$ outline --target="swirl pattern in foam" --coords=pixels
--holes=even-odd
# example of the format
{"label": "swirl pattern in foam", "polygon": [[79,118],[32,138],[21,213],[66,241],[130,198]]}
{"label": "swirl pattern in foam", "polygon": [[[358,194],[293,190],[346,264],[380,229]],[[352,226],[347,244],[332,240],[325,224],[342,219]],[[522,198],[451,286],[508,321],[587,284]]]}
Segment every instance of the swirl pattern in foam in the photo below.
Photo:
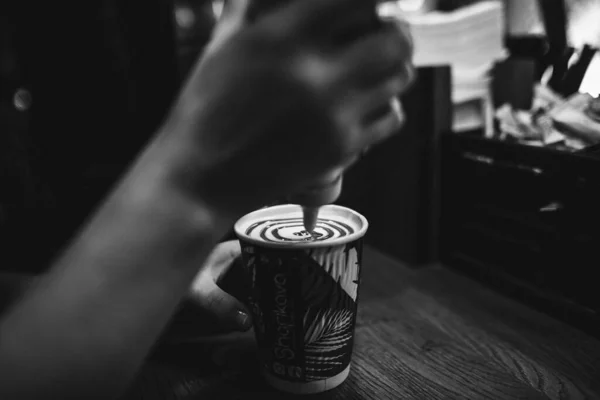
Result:
{"label": "swirl pattern in foam", "polygon": [[341,238],[353,234],[355,231],[353,227],[345,223],[329,219],[319,218],[316,226],[312,235],[304,229],[303,218],[281,218],[279,219],[268,219],[254,223],[246,230],[246,234],[251,238],[273,243],[278,242],[324,241],[328,240]]}
{"label": "swirl pattern in foam", "polygon": [[301,207],[296,205],[281,205],[258,210],[243,217],[236,223],[235,228],[238,237],[259,244],[278,247],[295,246],[299,245],[313,247],[333,245],[351,241],[364,235],[368,225],[366,219],[361,215],[350,209],[334,205],[328,205],[321,208],[316,226],[313,235],[306,231],[303,224],[303,216]]}

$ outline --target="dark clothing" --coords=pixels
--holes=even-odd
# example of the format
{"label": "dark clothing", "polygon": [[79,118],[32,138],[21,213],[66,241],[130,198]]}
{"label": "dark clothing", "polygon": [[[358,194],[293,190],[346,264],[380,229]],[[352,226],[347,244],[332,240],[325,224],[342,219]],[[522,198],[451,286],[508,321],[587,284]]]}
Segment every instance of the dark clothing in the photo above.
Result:
{"label": "dark clothing", "polygon": [[126,0],[47,1],[1,0],[0,5],[0,270],[40,271],[45,268],[94,208],[159,127],[175,96],[179,83],[173,19],[173,7],[170,0],[148,0],[141,2]]}

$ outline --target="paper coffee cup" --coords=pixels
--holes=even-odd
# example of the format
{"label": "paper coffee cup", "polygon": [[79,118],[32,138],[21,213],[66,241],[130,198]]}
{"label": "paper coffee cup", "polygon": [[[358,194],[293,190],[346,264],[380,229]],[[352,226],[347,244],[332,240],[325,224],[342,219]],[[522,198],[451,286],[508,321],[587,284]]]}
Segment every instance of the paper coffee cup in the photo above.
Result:
{"label": "paper coffee cup", "polygon": [[362,239],[368,228],[368,221],[357,212],[340,206],[328,205],[321,208],[315,232],[317,240],[304,230],[301,207],[296,205],[282,205],[262,209],[242,217],[235,225],[235,231],[241,243],[243,264],[251,286],[251,293],[248,303],[252,312],[262,371],[267,382],[276,389],[296,394],[306,394],[322,392],[339,386],[348,377],[353,347],[362,257]]}

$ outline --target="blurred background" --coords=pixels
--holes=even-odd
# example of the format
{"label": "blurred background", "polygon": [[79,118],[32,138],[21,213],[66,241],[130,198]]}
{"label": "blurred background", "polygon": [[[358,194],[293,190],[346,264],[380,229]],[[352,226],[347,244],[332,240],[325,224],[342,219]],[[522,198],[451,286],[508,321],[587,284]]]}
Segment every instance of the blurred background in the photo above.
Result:
{"label": "blurred background", "polygon": [[[531,0],[400,0],[380,2],[381,12],[391,17],[406,19],[411,23],[416,46],[415,62],[417,66],[451,65],[454,109],[453,126],[455,133],[481,128],[488,137],[498,135],[521,139],[510,131],[499,134],[495,113],[503,104],[503,100],[509,100],[520,109],[527,109],[533,100],[535,83],[549,74],[547,62],[542,59],[548,56],[550,41],[555,36],[563,34],[567,43],[557,45],[572,49],[572,56],[569,62],[573,64],[585,49],[600,47],[600,2],[593,0],[564,0],[564,25],[553,23],[545,24],[543,4],[559,4],[563,1]],[[222,0],[175,0],[175,17],[181,70],[184,75],[192,65],[210,36],[210,32],[222,6]],[[532,71],[531,81],[527,83],[519,81],[512,84],[527,86],[520,89],[514,88],[509,93],[494,93],[493,72],[496,66],[511,57],[537,59],[536,72]],[[600,92],[600,56],[595,49],[576,90],[596,97]],[[584,144],[567,139],[567,145],[579,149]],[[530,144],[539,145],[541,141],[521,140]],[[506,92],[507,88],[501,88],[498,92]],[[551,35],[547,35],[546,29],[552,30]],[[560,16],[556,16],[555,21],[560,21]],[[512,98],[500,99],[504,95]]]}
{"label": "blurred background", "polygon": [[[415,44],[414,62],[420,70],[417,85],[403,98],[407,119],[403,134],[375,150],[347,173],[340,203],[368,215],[371,225],[369,239],[373,246],[413,266],[440,262],[483,281],[534,306],[596,331],[600,324],[600,303],[592,274],[598,261],[594,249],[600,238],[599,177],[600,133],[600,22],[600,0],[403,0],[378,2],[381,16],[409,21]],[[176,0],[175,14],[180,65],[185,76],[207,40],[222,2],[205,0]]]}
{"label": "blurred background", "polygon": [[[598,265],[595,247],[600,240],[599,156],[600,152],[600,22],[600,0],[401,0],[378,2],[381,16],[409,21],[415,43],[414,62],[419,67],[417,83],[402,99],[408,117],[403,132],[370,153],[347,173],[340,202],[367,215],[371,223],[369,239],[375,247],[410,264],[443,263],[498,284],[514,294],[521,290],[530,302],[536,296],[578,314],[593,315],[595,326],[600,327],[600,301],[592,274]],[[181,84],[209,40],[223,2],[206,0],[166,0],[140,6],[136,2],[96,1],[71,20],[72,2],[40,2],[34,14],[25,2],[0,2],[19,19],[16,25],[8,12],[0,13],[0,51],[16,49],[21,68],[2,53],[0,71],[2,98],[0,136],[0,169],[6,174],[0,194],[0,240],[9,244],[4,250],[6,259],[32,257],[25,265],[45,266],[93,209],[160,125]],[[40,250],[24,254],[19,249],[22,242]]]}

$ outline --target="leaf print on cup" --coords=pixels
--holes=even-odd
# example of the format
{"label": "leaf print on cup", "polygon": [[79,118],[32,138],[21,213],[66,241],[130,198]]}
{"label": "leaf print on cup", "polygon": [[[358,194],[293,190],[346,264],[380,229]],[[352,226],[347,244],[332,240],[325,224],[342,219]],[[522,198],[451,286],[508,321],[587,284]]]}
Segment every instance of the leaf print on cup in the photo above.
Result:
{"label": "leaf print on cup", "polygon": [[297,267],[301,277],[300,288],[302,301],[306,308],[327,309],[343,309],[354,310],[355,304],[353,300],[333,277],[327,271],[327,270],[308,254],[304,254],[304,256]]}
{"label": "leaf print on cup", "polygon": [[[333,310],[318,310],[315,314],[307,312],[305,316],[305,345],[317,347],[321,344],[324,338],[327,339],[337,337],[351,327],[353,314],[350,310]],[[310,322],[307,318],[311,318]]]}
{"label": "leaf print on cup", "polygon": [[339,373],[345,369],[349,363],[353,344],[353,334],[354,312],[347,310],[333,310],[319,310],[315,312],[308,312],[305,316],[305,345],[304,349],[305,359],[306,379],[309,381],[326,379]]}
{"label": "leaf print on cup", "polygon": [[309,256],[315,260],[325,271],[331,275],[334,281],[338,282],[350,297],[355,301],[358,294],[359,268],[358,250],[352,246],[348,246],[342,251],[334,251],[330,248],[320,248],[314,249],[308,252]]}
{"label": "leaf print on cup", "polygon": [[[251,288],[249,296],[260,360],[265,363],[267,372],[287,381],[306,382],[326,381],[347,371],[352,356],[354,339],[354,327],[357,308],[358,286],[360,279],[360,243],[349,243],[343,245],[309,250],[258,248],[244,255],[247,274]],[[281,323],[290,325],[285,329],[293,334],[281,343]],[[282,343],[286,345],[286,354],[293,354],[292,358],[279,358]],[[278,363],[285,368],[278,368],[279,372],[285,371],[285,376],[275,371],[274,363]]]}

